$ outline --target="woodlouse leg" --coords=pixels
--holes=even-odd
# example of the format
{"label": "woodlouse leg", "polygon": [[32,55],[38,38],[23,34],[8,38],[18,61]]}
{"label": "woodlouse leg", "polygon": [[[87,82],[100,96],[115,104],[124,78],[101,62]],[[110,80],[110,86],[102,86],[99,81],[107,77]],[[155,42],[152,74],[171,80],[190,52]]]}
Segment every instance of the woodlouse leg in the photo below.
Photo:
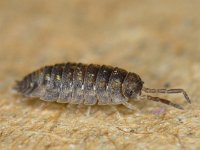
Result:
{"label": "woodlouse leg", "polygon": [[91,113],[91,106],[88,106],[86,114],[87,117],[89,117]]}
{"label": "woodlouse leg", "polygon": [[170,101],[166,99],[163,99],[158,97],[154,97],[149,95],[143,95],[139,97],[144,100],[145,99],[153,101],[159,102],[172,106],[176,108],[184,110],[182,109],[184,108],[179,105],[174,103],[173,103]]}
{"label": "woodlouse leg", "polygon": [[140,111],[140,110],[131,104],[125,101],[123,101],[122,104],[126,107],[132,110]]}
{"label": "woodlouse leg", "polygon": [[119,111],[116,107],[116,106],[111,105],[111,107],[116,113],[117,119],[122,120],[123,117],[121,115]]}
{"label": "woodlouse leg", "polygon": [[189,104],[190,102],[191,104],[191,101],[189,97],[186,92],[182,89],[157,89],[143,88],[142,90],[147,93],[160,93],[171,94],[182,93]]}

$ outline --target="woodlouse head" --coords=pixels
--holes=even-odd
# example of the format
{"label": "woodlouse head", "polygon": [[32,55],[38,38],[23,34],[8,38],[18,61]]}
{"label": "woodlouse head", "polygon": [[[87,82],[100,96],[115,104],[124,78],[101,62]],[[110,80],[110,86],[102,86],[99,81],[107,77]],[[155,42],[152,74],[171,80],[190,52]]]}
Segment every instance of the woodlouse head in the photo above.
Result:
{"label": "woodlouse head", "polygon": [[125,79],[123,83],[123,86],[122,91],[125,97],[127,97],[129,99],[133,98],[137,98],[138,95],[141,95],[141,91],[143,86],[143,82],[144,83],[138,75],[134,73],[128,73],[128,74]]}

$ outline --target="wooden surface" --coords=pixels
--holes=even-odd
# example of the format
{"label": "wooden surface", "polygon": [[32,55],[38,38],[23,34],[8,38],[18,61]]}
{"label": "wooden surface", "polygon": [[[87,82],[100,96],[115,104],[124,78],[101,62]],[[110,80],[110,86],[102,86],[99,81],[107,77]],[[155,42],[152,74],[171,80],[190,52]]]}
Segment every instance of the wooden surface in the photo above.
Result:
{"label": "wooden surface", "polygon": [[[191,149],[195,150],[200,149],[200,91],[200,15],[200,2],[196,0],[172,0],[164,1],[154,0],[150,1],[128,0],[122,1],[118,0],[102,1],[77,0],[69,1],[63,0],[51,1],[29,0],[31,1],[0,0],[0,7],[0,149],[65,149],[110,149],[153,149],[172,149]],[[26,74],[45,65],[70,61],[88,63],[106,64],[121,67],[140,74],[147,87],[154,87],[185,88],[192,100],[192,105],[187,104],[182,95],[158,95],[180,104],[185,108],[181,111],[158,103],[145,101],[131,102],[142,111],[140,112],[131,111],[122,106],[113,107],[107,106],[96,106],[92,107],[90,116],[86,116],[88,107],[44,102],[37,99],[27,101],[19,95],[15,95],[11,90],[15,80],[21,79]]]}

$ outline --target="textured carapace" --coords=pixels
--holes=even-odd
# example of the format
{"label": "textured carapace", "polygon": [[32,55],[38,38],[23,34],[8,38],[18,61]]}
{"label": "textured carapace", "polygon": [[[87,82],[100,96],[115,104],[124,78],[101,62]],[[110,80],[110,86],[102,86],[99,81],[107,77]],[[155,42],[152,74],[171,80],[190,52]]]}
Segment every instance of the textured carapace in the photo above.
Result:
{"label": "textured carapace", "polygon": [[21,81],[17,81],[17,85],[13,88],[25,96],[30,97],[38,97],[43,100],[48,101],[56,101],[60,103],[67,103],[78,104],[93,105],[97,104],[102,105],[113,105],[122,104],[131,109],[135,108],[128,102],[131,99],[144,99],[151,100],[164,103],[173,106],[177,108],[182,109],[180,105],[172,103],[168,100],[150,96],[151,95],[143,95],[141,91],[148,93],[183,93],[187,101],[190,103],[190,100],[185,91],[181,89],[151,89],[143,87],[143,83],[144,83],[138,75],[134,73],[128,72],[126,70],[115,67],[103,65],[98,65],[92,64],[88,65],[80,63],[65,63],[61,64],[57,64],[52,66],[47,66],[25,76]]}

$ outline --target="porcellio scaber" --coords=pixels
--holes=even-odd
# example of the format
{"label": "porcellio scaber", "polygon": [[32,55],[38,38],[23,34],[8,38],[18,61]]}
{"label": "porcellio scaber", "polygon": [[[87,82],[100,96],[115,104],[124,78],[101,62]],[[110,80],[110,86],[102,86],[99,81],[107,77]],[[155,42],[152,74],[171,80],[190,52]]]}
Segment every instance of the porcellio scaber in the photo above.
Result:
{"label": "porcellio scaber", "polygon": [[191,104],[191,102],[186,92],[182,89],[152,89],[143,87],[143,82],[140,77],[140,76],[135,73],[126,71],[126,70],[115,67],[104,65],[100,65],[90,64],[88,65],[80,63],[63,63],[61,64],[56,64],[52,66],[46,66],[27,75],[20,81],[17,82],[14,88],[17,91],[27,97],[37,97],[43,100],[51,102],[55,101],[59,103],[83,104],[88,105],[116,105],[121,104],[127,107],[127,108],[134,109],[133,105],[129,103],[130,100],[134,100],[138,99],[145,100],[149,100],[163,103],[174,107],[180,109],[184,109],[179,105],[171,102],[171,101],[157,97],[154,97],[149,95],[145,95],[142,93],[166,93],[164,94],[182,93],[187,101]]}

